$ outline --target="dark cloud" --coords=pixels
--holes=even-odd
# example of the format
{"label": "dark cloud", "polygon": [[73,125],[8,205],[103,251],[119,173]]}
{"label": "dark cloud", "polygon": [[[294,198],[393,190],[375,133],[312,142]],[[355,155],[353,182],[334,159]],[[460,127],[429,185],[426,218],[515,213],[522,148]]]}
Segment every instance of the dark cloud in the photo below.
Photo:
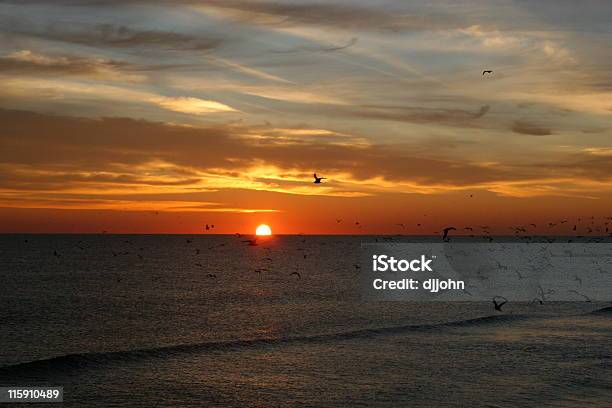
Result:
{"label": "dark cloud", "polygon": [[127,74],[190,68],[194,66],[189,64],[150,64],[146,65],[114,60],[61,55],[45,55],[33,53],[27,49],[0,57],[0,73],[7,73],[19,75],[47,75],[64,77],[65,76],[103,76],[116,75],[118,71]]}
{"label": "dark cloud", "polygon": [[[134,5],[175,7],[185,5],[214,8],[225,13],[227,17],[243,22],[259,25],[269,25],[284,26],[307,25],[325,26],[333,28],[350,29],[369,29],[410,30],[416,31],[455,28],[463,27],[467,24],[454,15],[437,13],[428,13],[421,10],[417,12],[395,7],[376,7],[352,4],[334,4],[323,2],[309,2],[305,3],[270,1],[227,0],[212,0],[206,1],[190,0],[56,0],[55,5],[90,7],[117,7]],[[6,0],[0,2],[25,5],[32,4],[44,4],[48,3],[41,0],[26,0],[22,1]]]}
{"label": "dark cloud", "polygon": [[323,140],[301,140],[294,142],[278,143],[272,139],[249,138],[252,129],[230,125],[199,128],[176,126],[160,123],[121,118],[88,119],[46,115],[27,112],[0,110],[0,163],[61,172],[71,180],[82,181],[80,177],[69,177],[70,169],[91,173],[119,171],[114,166],[118,164],[132,168],[137,165],[159,161],[200,171],[220,171],[237,174],[251,166],[265,163],[283,169],[302,169],[307,176],[315,168],[348,173],[360,180],[381,177],[389,180],[431,184],[464,185],[527,176],[509,173],[490,167],[481,167],[462,160],[428,158],[412,152],[413,145],[340,145]]}
{"label": "dark cloud", "polygon": [[[191,127],[122,118],[88,119],[0,109],[0,189],[9,189],[18,195],[26,195],[33,200],[63,192],[70,193],[71,189],[85,186],[100,191],[123,189],[154,186],[162,195],[165,187],[181,187],[184,191],[197,184],[197,191],[205,191],[209,175],[238,178],[251,178],[251,168],[263,165],[278,167],[279,173],[290,172],[288,180],[260,177],[257,181],[281,190],[303,185],[292,180],[298,171],[303,173],[304,180],[310,180],[313,168],[325,174],[336,173],[348,174],[355,180],[369,180],[379,178],[392,182],[410,183],[425,188],[436,186],[456,187],[479,186],[483,188],[513,182],[538,183],[551,178],[562,179],[569,186],[582,180],[598,180],[605,183],[612,179],[612,169],[609,158],[584,152],[564,154],[556,158],[535,159],[525,164],[480,165],[464,155],[456,154],[451,158],[427,156],[421,145],[409,144],[375,145],[328,144],[324,139],[278,143],[272,138],[253,138],[248,135],[262,133],[262,127],[227,125]],[[333,188],[338,192],[360,191],[359,186],[340,184]],[[135,200],[145,200],[138,193]],[[85,200],[86,195],[75,194]]]}
{"label": "dark cloud", "polygon": [[379,120],[425,124],[435,124],[462,127],[474,127],[478,126],[477,120],[485,116],[490,111],[490,106],[484,105],[474,111],[459,109],[400,106],[370,105],[344,106],[342,105],[332,105],[322,108],[300,107],[301,111],[308,113],[315,113],[318,115],[348,117],[371,120]]}
{"label": "dark cloud", "polygon": [[167,31],[137,29],[122,25],[106,24],[99,24],[91,25],[79,23],[61,23],[51,24],[41,29],[37,29],[35,24],[17,20],[7,22],[1,31],[7,35],[33,37],[48,40],[97,47],[122,48],[151,48],[173,50],[208,51],[218,48],[223,40],[217,36],[204,36]]}
{"label": "dark cloud", "polygon": [[560,160],[550,160],[545,162],[535,163],[533,165],[534,170],[538,172],[544,171],[552,177],[572,177],[601,182],[608,183],[612,180],[612,156],[590,154],[587,152],[577,152],[568,154]]}
{"label": "dark cloud", "polygon": [[280,54],[290,54],[300,52],[331,52],[340,51],[348,48],[356,44],[359,38],[355,37],[350,39],[347,43],[339,46],[331,47],[323,47],[303,46],[292,49],[280,50],[272,50],[272,52]]}
{"label": "dark cloud", "polygon": [[122,62],[106,60],[82,58],[69,56],[56,57],[38,56],[32,54],[28,51],[23,51],[20,53],[16,53],[6,56],[0,57],[0,72],[7,72],[28,75],[50,74],[55,75],[94,75],[99,74],[106,70],[126,69],[130,67],[130,64]]}
{"label": "dark cloud", "polygon": [[551,129],[544,127],[525,121],[514,121],[514,122],[511,128],[513,132],[521,134],[531,135],[538,136],[543,136],[552,135],[553,133]]}

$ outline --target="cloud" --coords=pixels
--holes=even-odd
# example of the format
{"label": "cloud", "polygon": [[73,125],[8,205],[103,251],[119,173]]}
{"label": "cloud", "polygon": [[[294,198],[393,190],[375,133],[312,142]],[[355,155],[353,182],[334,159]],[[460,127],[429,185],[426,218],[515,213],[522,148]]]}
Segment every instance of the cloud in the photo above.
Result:
{"label": "cloud", "polygon": [[[270,1],[226,0],[211,0],[204,2],[196,0],[56,0],[57,5],[85,7],[116,7],[136,5],[174,7],[181,6],[191,6],[206,10],[215,10],[226,18],[231,18],[243,23],[247,22],[252,24],[268,26],[287,26],[310,25],[342,29],[357,29],[376,30],[380,29],[421,31],[452,27],[459,27],[463,24],[452,14],[426,13],[414,9],[411,13],[407,10],[351,4],[337,4],[321,2],[310,2],[306,3]],[[41,0],[29,0],[19,1],[5,0],[0,3],[10,3],[23,5],[40,4],[46,4]]]}
{"label": "cloud", "polygon": [[210,56],[207,60],[214,64],[225,68],[229,68],[238,72],[254,77],[275,82],[279,82],[289,84],[292,82],[278,76],[267,73],[245,65],[234,62],[224,58]]}
{"label": "cloud", "polygon": [[[32,100],[43,101],[47,100],[55,102],[63,100],[95,103],[102,102],[106,104],[121,103],[141,104],[146,103],[170,111],[194,115],[239,112],[231,106],[220,102],[188,96],[171,97],[141,90],[127,86],[114,86],[96,82],[75,81],[54,78],[50,80],[42,78],[28,77],[18,79],[8,78],[4,79],[3,83],[4,87],[0,92],[0,97],[19,98],[26,98]],[[122,76],[123,80],[129,77]]]}
{"label": "cloud", "polygon": [[8,54],[4,56],[0,57],[0,72],[24,75],[41,75],[45,74],[58,75],[79,75],[112,77],[120,70],[128,67],[131,64],[97,58],[85,58],[69,56],[51,56],[35,53],[29,50],[20,50]]}
{"label": "cloud", "polygon": [[201,114],[221,112],[237,112],[234,108],[219,102],[190,97],[156,97],[149,100],[166,109],[178,112],[192,114]]}
{"label": "cloud", "polygon": [[490,106],[484,105],[475,111],[471,111],[460,109],[417,107],[411,107],[380,105],[360,105],[356,106],[330,106],[326,109],[319,111],[319,114],[331,116],[340,116],[364,119],[370,119],[411,123],[422,124],[435,124],[462,127],[470,127],[477,126],[476,121],[486,115],[490,111]]}
{"label": "cloud", "polygon": [[172,50],[206,51],[218,48],[223,41],[220,37],[216,36],[205,37],[205,36],[168,31],[132,28],[124,25],[106,24],[64,23],[49,24],[42,29],[37,29],[35,24],[22,20],[15,19],[6,21],[2,31],[7,34],[29,37],[33,37],[49,41],[56,41],[94,47],[123,48],[136,48],[143,49],[150,48]]}
{"label": "cloud", "polygon": [[[323,129],[277,128],[267,125],[254,126],[234,124],[194,127],[122,118],[88,119],[0,109],[0,206],[31,208],[77,208],[190,210],[224,212],[268,211],[278,209],[268,204],[250,202],[243,208],[239,201],[199,208],[202,198],[180,199],[194,193],[240,192],[241,197],[261,191],[303,196],[362,197],[391,193],[437,194],[467,189],[487,190],[505,196],[526,197],[547,195],[574,196],[595,196],[604,191],[612,191],[612,172],[607,151],[568,153],[555,158],[535,159],[525,164],[478,161],[457,153],[453,157],[431,156],[433,149],[416,144],[393,144],[351,143],[351,136]],[[329,178],[327,183],[314,190],[310,182],[313,169]],[[338,142],[345,137],[348,143]]]}
{"label": "cloud", "polygon": [[514,122],[511,128],[513,132],[521,134],[540,136],[552,135],[553,133],[551,129],[544,127],[525,121],[519,121],[514,121]]}
{"label": "cloud", "polygon": [[612,156],[612,147],[590,147],[592,148],[587,148],[583,149],[583,151],[589,154],[596,156]]}
{"label": "cloud", "polygon": [[[270,129],[268,138],[251,138],[252,134],[262,134],[262,129],[245,126],[225,125],[202,127],[189,127],[122,118],[88,119],[45,115],[28,112],[0,110],[0,121],[3,131],[0,135],[0,162],[27,165],[42,169],[67,168],[96,173],[108,171],[113,162],[112,174],[120,163],[121,174],[140,174],[141,170],[151,174],[152,168],[145,163],[160,162],[169,164],[156,170],[163,173],[169,169],[185,169],[199,175],[216,173],[223,176],[230,175],[229,185],[243,177],[248,178],[254,169],[269,165],[276,173],[291,169],[296,176],[309,178],[313,168],[325,169],[330,172],[347,174],[346,179],[365,180],[378,177],[394,181],[407,181],[424,184],[430,183],[464,185],[509,177],[504,172],[494,167],[485,168],[465,161],[421,157],[412,154],[409,146],[396,146],[338,143],[338,137],[297,137],[285,129]],[[281,144],[273,135],[281,133],[288,135]]]}

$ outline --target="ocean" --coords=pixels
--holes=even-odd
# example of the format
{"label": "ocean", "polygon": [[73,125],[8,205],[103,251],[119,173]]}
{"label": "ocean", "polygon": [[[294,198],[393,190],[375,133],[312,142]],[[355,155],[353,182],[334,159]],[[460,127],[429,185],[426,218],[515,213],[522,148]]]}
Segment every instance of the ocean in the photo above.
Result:
{"label": "ocean", "polygon": [[359,287],[360,244],[376,239],[368,236],[272,236],[252,247],[243,241],[252,237],[228,235],[0,235],[0,386],[64,386],[64,406],[93,407],[606,407],[612,406],[612,309],[609,304],[590,302],[508,303],[500,313],[488,302],[362,302]]}

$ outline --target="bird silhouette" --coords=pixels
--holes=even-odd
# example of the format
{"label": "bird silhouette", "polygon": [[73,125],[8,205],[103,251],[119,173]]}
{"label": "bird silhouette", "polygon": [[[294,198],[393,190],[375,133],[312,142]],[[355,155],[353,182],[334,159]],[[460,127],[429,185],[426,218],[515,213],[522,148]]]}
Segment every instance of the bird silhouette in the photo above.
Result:
{"label": "bird silhouette", "polygon": [[321,177],[317,177],[317,174],[315,173],[313,174],[314,180],[313,184],[321,184],[322,180],[326,179],[327,178]]}
{"label": "bird silhouette", "polygon": [[291,273],[290,276],[296,275],[299,278],[297,279],[301,279],[301,274],[298,272],[295,271]]}
{"label": "bird silhouette", "polygon": [[[492,299],[493,304],[496,311],[502,311],[502,306],[506,304],[508,301],[507,299],[501,296],[497,296]],[[500,303],[497,302],[496,298],[500,298],[504,300]]]}
{"label": "bird silhouette", "polygon": [[482,75],[484,76],[486,74],[493,74],[493,71],[491,70],[483,70]]}
{"label": "bird silhouette", "polygon": [[449,231],[457,230],[455,229],[457,228],[450,226],[452,227],[447,227],[443,229],[443,240],[448,240],[448,235]]}

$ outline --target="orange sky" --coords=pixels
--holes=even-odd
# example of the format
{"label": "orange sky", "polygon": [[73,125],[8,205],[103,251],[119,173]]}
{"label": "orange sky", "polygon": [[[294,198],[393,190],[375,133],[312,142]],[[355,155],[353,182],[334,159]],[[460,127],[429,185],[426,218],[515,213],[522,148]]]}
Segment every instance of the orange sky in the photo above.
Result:
{"label": "orange sky", "polygon": [[[0,227],[0,232],[202,233],[204,224],[216,224],[215,233],[252,232],[258,223],[270,223],[275,233],[390,233],[431,234],[450,224],[460,227],[488,225],[500,234],[514,233],[509,227],[535,223],[539,233],[571,233],[574,223],[603,235],[612,204],[612,31],[608,20],[612,6],[605,2],[589,2],[589,7],[566,1],[513,2],[506,5],[475,0],[455,4],[440,0],[425,3],[356,1],[316,3],[253,1],[208,2],[186,1],[38,1],[0,2]],[[313,184],[313,171],[326,178],[322,184]],[[564,218],[569,222],[548,228]]]}

